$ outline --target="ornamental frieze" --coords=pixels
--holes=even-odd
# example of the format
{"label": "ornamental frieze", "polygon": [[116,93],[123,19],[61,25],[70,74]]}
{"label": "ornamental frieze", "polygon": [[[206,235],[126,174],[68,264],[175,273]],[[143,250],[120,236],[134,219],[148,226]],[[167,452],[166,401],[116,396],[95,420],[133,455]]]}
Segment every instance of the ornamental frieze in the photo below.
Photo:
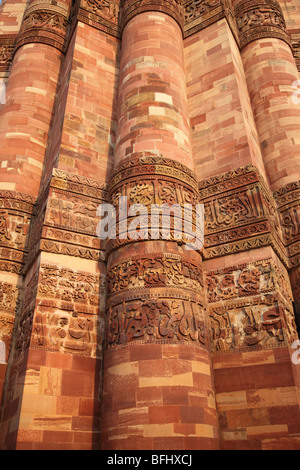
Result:
{"label": "ornamental frieze", "polygon": [[276,202],[281,224],[281,229],[283,240],[285,244],[288,257],[289,257],[290,267],[297,267],[300,263],[300,182],[296,181],[286,185],[274,193],[274,198]]}
{"label": "ornamental frieze", "polygon": [[147,11],[159,11],[167,14],[174,18],[182,28],[184,21],[184,0],[163,0],[165,1],[157,0],[121,0],[120,4],[121,26],[122,30],[127,22],[138,14]]}
{"label": "ornamental frieze", "polygon": [[39,250],[43,250],[50,253],[63,254],[98,261],[105,258],[105,247],[98,237],[96,230],[99,219],[97,215],[97,209],[100,204],[107,201],[108,196],[107,187],[96,180],[67,172],[58,169],[54,169],[49,185],[45,185],[45,190],[37,203],[36,214],[31,225],[29,258],[28,259],[28,266]]}
{"label": "ornamental frieze", "polygon": [[0,35],[0,72],[8,72],[11,64],[12,62],[15,44],[17,36],[15,35]]}
{"label": "ornamental frieze", "polygon": [[78,16],[78,20],[90,25],[109,34],[116,37],[120,36],[119,16],[120,4],[120,0],[81,0]]}
{"label": "ornamental frieze", "polygon": [[273,259],[270,259],[260,261],[232,267],[225,268],[218,270],[206,273],[205,278],[207,297],[209,303],[232,300],[232,299],[245,297],[262,294],[266,294],[275,291],[282,292],[288,302],[292,302],[292,294],[287,273],[284,269],[280,269]]}
{"label": "ornamental frieze", "polygon": [[231,352],[261,350],[262,349],[272,349],[285,346],[292,343],[298,336],[293,311],[291,305],[278,298],[276,294],[268,294],[264,296],[256,296],[226,303],[225,305],[212,305],[209,310],[210,320],[211,345],[213,354],[222,354]]}
{"label": "ornamental frieze", "polygon": [[240,47],[243,48],[252,41],[264,38],[279,38],[285,40],[289,45],[290,43],[289,37],[286,31],[286,26],[283,14],[280,6],[278,2],[273,0],[260,0],[259,2],[251,0],[240,2],[235,8],[235,15],[240,41]]}
{"label": "ornamental frieze", "polygon": [[267,188],[257,169],[251,165],[199,183],[199,193],[201,201],[205,207],[205,234],[204,255],[207,260],[211,258],[264,246],[271,244],[282,261],[287,264],[285,251],[280,231],[280,225],[276,205],[272,195]]}
{"label": "ornamental frieze", "polygon": [[101,357],[101,346],[104,334],[104,323],[95,316],[75,312],[51,307],[46,310],[41,307],[37,307],[32,328],[32,332],[31,347],[40,349],[93,357]]}
{"label": "ornamental frieze", "polygon": [[115,301],[109,305],[107,314],[109,319],[107,338],[107,347],[110,348],[138,342],[149,343],[190,344],[196,346],[208,348],[208,332],[205,308],[201,302],[187,296],[181,296],[174,294],[168,295],[167,292],[152,294],[146,294],[134,296],[124,296],[119,301]]}
{"label": "ornamental frieze", "polygon": [[[199,234],[199,239],[203,233],[203,225],[202,220],[197,211],[200,204],[196,181],[193,172],[180,163],[166,158],[148,155],[126,160],[120,163],[113,174],[109,191],[110,197],[109,199],[115,210],[115,230],[112,230],[113,236],[109,236],[107,247],[108,251],[138,239],[165,239],[162,233],[166,232],[167,239],[185,244],[195,239],[195,234]],[[145,211],[138,216],[132,214],[138,206],[142,206]],[[139,217],[141,229],[137,237],[135,223]],[[168,216],[169,228],[163,223]],[[186,228],[185,234],[181,232]]]}
{"label": "ornamental frieze", "polygon": [[188,37],[197,32],[218,21],[226,16],[224,2],[221,0],[186,0],[184,4],[185,8],[184,29],[184,37]]}
{"label": "ornamental frieze", "polygon": [[297,67],[298,71],[300,71],[300,31],[298,30],[295,31],[291,30],[290,29],[289,33],[291,40],[292,49],[295,60]]}
{"label": "ornamental frieze", "polygon": [[58,2],[54,5],[41,2],[37,2],[29,6],[25,12],[18,38],[16,44],[16,48],[18,48],[25,44],[28,44],[38,42],[53,46],[63,52],[67,28],[69,24],[68,18],[69,13],[64,4]]}
{"label": "ornamental frieze", "polygon": [[184,259],[180,256],[157,253],[147,257],[134,257],[119,264],[114,265],[109,268],[107,275],[107,284],[108,294],[113,295],[126,290],[139,289],[161,287],[173,287],[183,289],[192,290],[200,294],[203,293],[203,277],[202,270],[195,264],[193,264],[189,261]]}
{"label": "ornamental frieze", "polygon": [[64,352],[95,357],[100,357],[102,343],[104,335],[104,321],[101,315],[105,308],[105,276],[44,263],[40,267],[36,306],[32,326],[32,332],[31,347],[47,350]]}
{"label": "ornamental frieze", "polygon": [[0,253],[1,265],[4,271],[8,271],[17,273],[21,273],[25,262],[29,247],[29,232],[34,210],[34,198],[17,192],[9,191],[0,191]]}
{"label": "ornamental frieze", "polygon": [[104,279],[99,275],[79,271],[75,271],[68,268],[61,268],[54,265],[50,265],[42,264],[40,270],[38,292],[37,294],[39,306],[50,306],[73,311],[79,313],[97,315],[100,307],[100,290],[104,294]]}

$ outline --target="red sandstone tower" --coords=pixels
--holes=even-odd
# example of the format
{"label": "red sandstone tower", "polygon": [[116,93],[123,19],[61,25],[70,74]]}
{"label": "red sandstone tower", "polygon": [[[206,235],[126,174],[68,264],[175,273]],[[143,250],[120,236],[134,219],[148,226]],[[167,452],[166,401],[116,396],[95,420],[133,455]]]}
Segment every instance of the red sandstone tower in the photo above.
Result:
{"label": "red sandstone tower", "polygon": [[[298,333],[300,322],[300,61],[300,1],[273,1],[127,0],[23,1],[2,0],[0,11],[0,329],[1,449],[101,449],[105,450],[300,449],[300,346]],[[159,218],[155,238],[148,235],[153,206],[183,206],[205,206],[204,247],[188,251],[187,240],[173,229],[180,218],[173,213],[170,238],[163,237],[164,224]],[[121,197],[125,200],[129,219],[116,218],[116,236],[102,241],[97,235],[100,204],[111,204],[119,214]],[[130,210],[139,203],[148,210],[139,229],[149,236],[134,239],[129,229],[134,219]]]}

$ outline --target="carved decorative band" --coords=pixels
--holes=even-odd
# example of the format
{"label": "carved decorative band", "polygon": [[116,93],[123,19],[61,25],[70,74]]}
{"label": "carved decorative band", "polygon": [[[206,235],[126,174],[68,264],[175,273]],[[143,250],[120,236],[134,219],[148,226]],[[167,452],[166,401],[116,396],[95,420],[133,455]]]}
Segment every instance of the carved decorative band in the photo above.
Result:
{"label": "carved decorative band", "polygon": [[[130,236],[129,224],[133,219],[128,217],[130,206],[142,205],[145,209],[143,214],[141,228],[144,234],[138,239],[164,239],[162,233],[163,226],[161,216],[158,211],[163,208],[170,208],[170,232],[167,239],[181,244],[193,239],[197,229],[203,231],[202,226],[198,227],[196,215],[196,205],[200,203],[197,188],[197,184],[193,172],[178,162],[161,157],[151,156],[145,156],[132,159],[128,159],[119,165],[113,175],[110,187],[110,201],[116,210],[116,237],[109,240],[107,247],[108,251],[128,243],[138,241]],[[183,217],[188,213],[184,211],[190,211],[191,215],[189,219],[192,224],[189,233],[181,234],[184,227]],[[120,197],[125,201],[124,210],[120,211]],[[152,222],[152,214],[156,217],[154,226]]]}
{"label": "carved decorative band", "polygon": [[118,184],[121,181],[125,182],[126,179],[136,176],[149,175],[169,176],[178,179],[192,187],[197,193],[198,187],[195,173],[179,162],[162,156],[157,156],[149,154],[146,155],[142,154],[142,155],[132,158],[125,159],[115,168],[110,185],[110,192],[114,191],[114,186]]}
{"label": "carved decorative band", "polygon": [[5,72],[9,70],[12,61],[15,44],[17,36],[15,35],[1,35],[0,38],[0,72]]}
{"label": "carved decorative band", "polygon": [[238,252],[271,245],[285,265],[288,265],[283,244],[280,234],[280,225],[275,202],[272,195],[267,188],[257,169],[251,165],[205,181],[199,184],[200,199],[205,205],[205,242],[204,257],[208,259]]}
{"label": "carved decorative band", "polygon": [[120,12],[121,18],[121,29],[123,30],[124,26],[134,17],[143,12],[150,11],[158,11],[166,14],[172,17],[178,23],[181,28],[183,28],[184,18],[184,11],[183,0],[123,0],[121,4],[121,8]]}
{"label": "carved decorative band", "polygon": [[272,349],[286,346],[298,338],[293,311],[291,304],[286,302],[277,293],[273,293],[262,296],[256,296],[237,300],[229,302],[212,305],[209,310],[211,338],[211,346],[213,354],[219,354],[231,352],[260,350],[265,349]]}
{"label": "carved decorative band", "polygon": [[25,263],[28,250],[28,241],[30,224],[33,216],[35,199],[30,196],[20,193],[12,191],[0,191],[0,270],[21,274]]}
{"label": "carved decorative band", "polygon": [[235,14],[240,40],[240,47],[243,48],[252,41],[265,38],[278,38],[283,40],[290,44],[289,36],[286,31],[286,26],[283,14],[280,6],[278,2],[273,0],[261,0],[257,1],[252,0],[250,1],[243,1],[238,4],[235,9]]}
{"label": "carved decorative band", "polygon": [[178,289],[190,290],[203,295],[203,276],[202,271],[198,265],[178,255],[170,254],[154,253],[146,256],[134,257],[123,261],[119,264],[115,264],[109,268],[107,275],[107,280],[108,294],[112,296],[125,291],[132,290],[165,287],[167,288],[174,287]]}
{"label": "carved decorative band", "polygon": [[219,0],[186,0],[184,5],[185,9],[184,36],[187,37],[197,32],[218,21],[226,16],[226,2]]}
{"label": "carved decorative band", "polygon": [[297,67],[298,71],[300,71],[300,29],[297,29],[293,30],[289,30],[289,34],[291,38],[291,42],[293,53]]}
{"label": "carved decorative band", "polygon": [[120,37],[119,16],[119,6],[120,0],[82,0],[78,16],[78,20],[81,21],[116,37]]}
{"label": "carved decorative band", "polygon": [[274,198],[277,204],[278,210],[280,216],[282,236],[285,245],[287,249],[287,254],[290,259],[290,267],[295,267],[300,266],[300,180],[286,185],[274,193]]}
{"label": "carved decorative band", "polygon": [[16,50],[24,44],[37,43],[43,43],[54,47],[62,51],[64,47],[66,31],[68,24],[68,12],[63,4],[52,5],[46,4],[34,4],[27,9],[23,20],[19,36],[16,45]]}
{"label": "carved decorative band", "polygon": [[108,348],[116,347],[133,343],[153,343],[190,344],[208,349],[209,345],[208,330],[206,310],[201,300],[196,296],[180,295],[176,289],[174,292],[161,291],[158,289],[152,294],[123,295],[116,298],[108,304],[108,316],[109,322],[106,341]]}

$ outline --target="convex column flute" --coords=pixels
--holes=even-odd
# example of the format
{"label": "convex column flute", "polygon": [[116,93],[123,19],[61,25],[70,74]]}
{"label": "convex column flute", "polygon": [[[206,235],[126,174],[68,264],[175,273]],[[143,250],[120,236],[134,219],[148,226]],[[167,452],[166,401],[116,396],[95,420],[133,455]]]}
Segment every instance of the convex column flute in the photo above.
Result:
{"label": "convex column flute", "polygon": [[[218,434],[215,401],[212,383],[207,320],[202,277],[202,260],[200,250],[187,250],[184,238],[179,239],[173,231],[169,239],[162,238],[162,224],[157,227],[160,237],[135,240],[123,235],[128,225],[119,219],[116,239],[108,240],[108,258],[107,348],[104,360],[104,378],[102,432],[102,449],[130,449],[195,448],[218,449]],[[153,205],[182,206],[188,203],[195,206],[198,201],[198,193],[193,168],[186,97],[182,34],[183,7],[180,1],[154,2],[126,1],[123,5],[122,17],[123,27],[118,109],[118,125],[114,172],[110,186],[110,199],[118,211],[120,197],[126,198],[128,211],[135,204],[143,204],[147,209],[146,222],[150,218]],[[171,224],[176,225],[175,215]]]}

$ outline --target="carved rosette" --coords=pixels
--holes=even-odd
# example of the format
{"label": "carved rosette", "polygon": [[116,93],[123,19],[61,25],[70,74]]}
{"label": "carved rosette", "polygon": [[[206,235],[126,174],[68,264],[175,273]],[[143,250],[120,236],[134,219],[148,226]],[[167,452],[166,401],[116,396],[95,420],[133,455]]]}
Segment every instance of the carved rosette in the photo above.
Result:
{"label": "carved rosette", "polygon": [[25,13],[16,46],[18,48],[25,44],[36,43],[43,43],[54,47],[63,52],[64,47],[66,32],[68,24],[69,11],[64,4],[57,2],[53,2],[53,4],[46,3],[42,2],[36,2],[28,7]]}
{"label": "carved rosette", "polygon": [[242,48],[251,42],[259,39],[268,38],[278,38],[283,40],[290,44],[290,40],[286,30],[286,26],[283,14],[279,3],[275,0],[249,0],[245,1],[239,2],[235,8],[235,14],[240,40],[240,47]]}
{"label": "carved rosette", "polygon": [[[124,160],[116,169],[113,175],[109,190],[110,200],[115,209],[116,219],[116,230],[113,237],[108,240],[107,248],[108,253],[113,250],[129,243],[147,240],[166,240],[175,242],[181,245],[196,242],[195,234],[203,234],[202,222],[196,213],[197,204],[200,204],[195,176],[187,167],[171,159],[149,155]],[[162,207],[166,208],[165,214],[170,217],[170,229],[167,233],[164,223]],[[131,216],[130,210],[141,204],[144,208],[144,213]],[[136,229],[131,231],[132,223],[140,217],[141,224]],[[120,207],[120,198],[124,198],[126,202],[126,207]],[[185,225],[185,219],[190,225]],[[158,207],[162,210],[156,212]],[[174,213],[171,208],[175,208]],[[138,238],[135,236],[139,232]]]}
{"label": "carved rosette", "polygon": [[209,259],[271,245],[283,263],[287,267],[287,258],[285,252],[285,248],[280,235],[280,225],[276,205],[273,197],[256,168],[251,165],[199,183],[200,200],[205,204],[205,233],[204,258]]}
{"label": "carved rosette", "polygon": [[124,27],[133,17],[143,12],[150,11],[157,11],[162,12],[170,16],[183,28],[184,20],[184,0],[121,0],[120,16],[121,26],[122,31]]}

